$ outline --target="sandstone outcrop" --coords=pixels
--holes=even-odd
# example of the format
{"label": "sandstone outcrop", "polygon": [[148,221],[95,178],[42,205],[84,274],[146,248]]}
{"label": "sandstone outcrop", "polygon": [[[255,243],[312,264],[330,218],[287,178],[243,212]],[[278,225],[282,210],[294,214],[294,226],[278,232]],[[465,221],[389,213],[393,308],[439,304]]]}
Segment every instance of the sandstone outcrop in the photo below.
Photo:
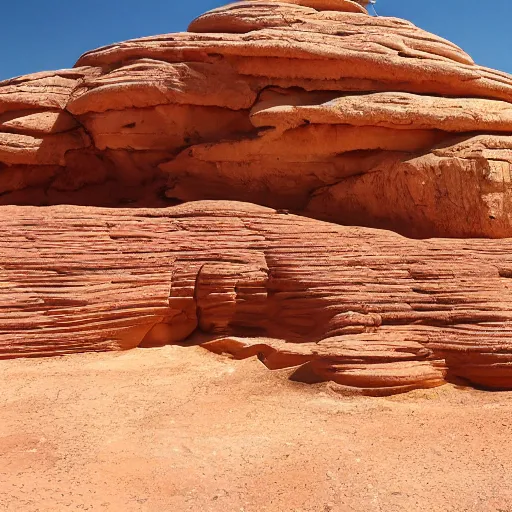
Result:
{"label": "sandstone outcrop", "polygon": [[454,379],[491,389],[512,388],[512,241],[442,240],[414,241],[389,232],[353,227],[344,227],[278,212],[254,205],[216,201],[192,203],[168,209],[96,209],[67,206],[46,208],[3,207],[0,211],[4,233],[0,254],[0,358],[66,354],[85,351],[112,350],[186,342],[240,358],[258,356],[271,369],[294,367],[293,378],[309,382],[329,380],[373,394],[390,394],[420,387],[433,387]]}
{"label": "sandstone outcrop", "polygon": [[256,356],[270,369],[291,368],[292,378],[309,383],[328,380],[375,395],[439,386],[449,380],[491,389],[512,389],[512,299],[510,295],[512,218],[512,76],[476,65],[462,49],[401,19],[369,17],[365,0],[253,0],[217,8],[191,22],[188,32],[125,41],[84,54],[73,69],[29,75],[0,83],[0,214],[3,240],[0,249],[0,358],[28,357],[175,344],[194,344],[241,359]]}
{"label": "sandstone outcrop", "polygon": [[468,54],[450,42],[428,33],[401,19],[368,16],[365,1],[339,0],[295,0],[286,2],[257,0],[234,3],[206,13],[192,22],[188,32],[127,41],[85,53],[73,69],[27,76],[0,83],[0,204],[48,205],[66,203],[85,205],[162,207],[200,199],[242,200],[340,223],[386,228],[414,237],[511,237],[510,174],[512,163],[512,76],[476,65]]}

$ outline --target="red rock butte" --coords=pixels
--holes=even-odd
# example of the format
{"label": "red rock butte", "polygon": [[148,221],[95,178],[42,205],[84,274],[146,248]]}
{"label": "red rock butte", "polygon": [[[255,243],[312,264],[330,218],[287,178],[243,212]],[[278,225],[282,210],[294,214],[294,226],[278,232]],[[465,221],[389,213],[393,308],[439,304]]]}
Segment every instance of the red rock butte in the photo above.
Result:
{"label": "red rock butte", "polygon": [[0,250],[0,358],[47,356],[170,344],[197,344],[238,359],[256,356],[270,369],[289,368],[291,378],[307,382],[332,381],[369,395],[386,395],[455,381],[489,389],[512,389],[512,75],[480,66],[456,45],[400,19],[368,16],[365,0],[241,1],[212,10],[192,21],[187,32],[142,38],[110,45],[84,54],[73,68],[18,77],[0,83],[0,211],[3,241]]}

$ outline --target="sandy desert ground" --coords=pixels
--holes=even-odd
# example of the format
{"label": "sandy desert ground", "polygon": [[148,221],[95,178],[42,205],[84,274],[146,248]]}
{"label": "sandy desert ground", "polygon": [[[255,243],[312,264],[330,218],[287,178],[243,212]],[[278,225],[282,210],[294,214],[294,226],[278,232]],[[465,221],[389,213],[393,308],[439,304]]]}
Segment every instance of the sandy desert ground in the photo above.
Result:
{"label": "sandy desert ground", "polygon": [[288,381],[286,372],[270,372],[257,359],[234,361],[199,349],[171,346],[157,349],[139,349],[123,353],[85,354],[57,358],[0,360],[0,508],[2,512],[116,511],[129,512],[207,511],[216,512],[372,512],[432,511],[512,512],[512,393],[492,393],[450,386],[387,398],[351,397],[331,384],[311,386]]}

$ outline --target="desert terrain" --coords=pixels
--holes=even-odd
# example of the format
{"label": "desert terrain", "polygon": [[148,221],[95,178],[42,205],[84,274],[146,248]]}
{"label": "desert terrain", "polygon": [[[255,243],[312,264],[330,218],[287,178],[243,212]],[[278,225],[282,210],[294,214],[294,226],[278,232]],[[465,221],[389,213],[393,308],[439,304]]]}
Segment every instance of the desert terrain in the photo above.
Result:
{"label": "desert terrain", "polygon": [[0,360],[0,510],[6,512],[115,511],[136,512],[191,511],[226,512],[331,512],[406,511],[507,512],[512,510],[512,394],[461,388],[450,385],[384,398],[350,395],[334,384],[309,385],[288,380],[289,371],[269,371],[255,358],[238,362],[197,347],[168,346],[117,353],[79,354],[64,357]]}

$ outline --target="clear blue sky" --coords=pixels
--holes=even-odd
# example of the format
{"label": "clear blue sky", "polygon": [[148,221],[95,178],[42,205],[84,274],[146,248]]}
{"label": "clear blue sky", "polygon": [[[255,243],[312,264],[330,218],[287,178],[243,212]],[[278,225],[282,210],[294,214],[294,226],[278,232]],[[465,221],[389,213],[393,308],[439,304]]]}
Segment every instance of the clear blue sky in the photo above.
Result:
{"label": "clear blue sky", "polygon": [[[201,13],[229,2],[220,0],[90,0],[83,2],[60,0],[2,0],[2,26],[0,32],[0,45],[2,52],[0,63],[0,80],[31,72],[72,67],[79,55],[88,50],[117,41],[144,36],[185,30],[189,21]],[[385,0],[378,0],[376,8],[380,15],[406,18],[425,29],[436,33],[455,42],[473,56],[478,63],[512,73],[512,0]]]}

